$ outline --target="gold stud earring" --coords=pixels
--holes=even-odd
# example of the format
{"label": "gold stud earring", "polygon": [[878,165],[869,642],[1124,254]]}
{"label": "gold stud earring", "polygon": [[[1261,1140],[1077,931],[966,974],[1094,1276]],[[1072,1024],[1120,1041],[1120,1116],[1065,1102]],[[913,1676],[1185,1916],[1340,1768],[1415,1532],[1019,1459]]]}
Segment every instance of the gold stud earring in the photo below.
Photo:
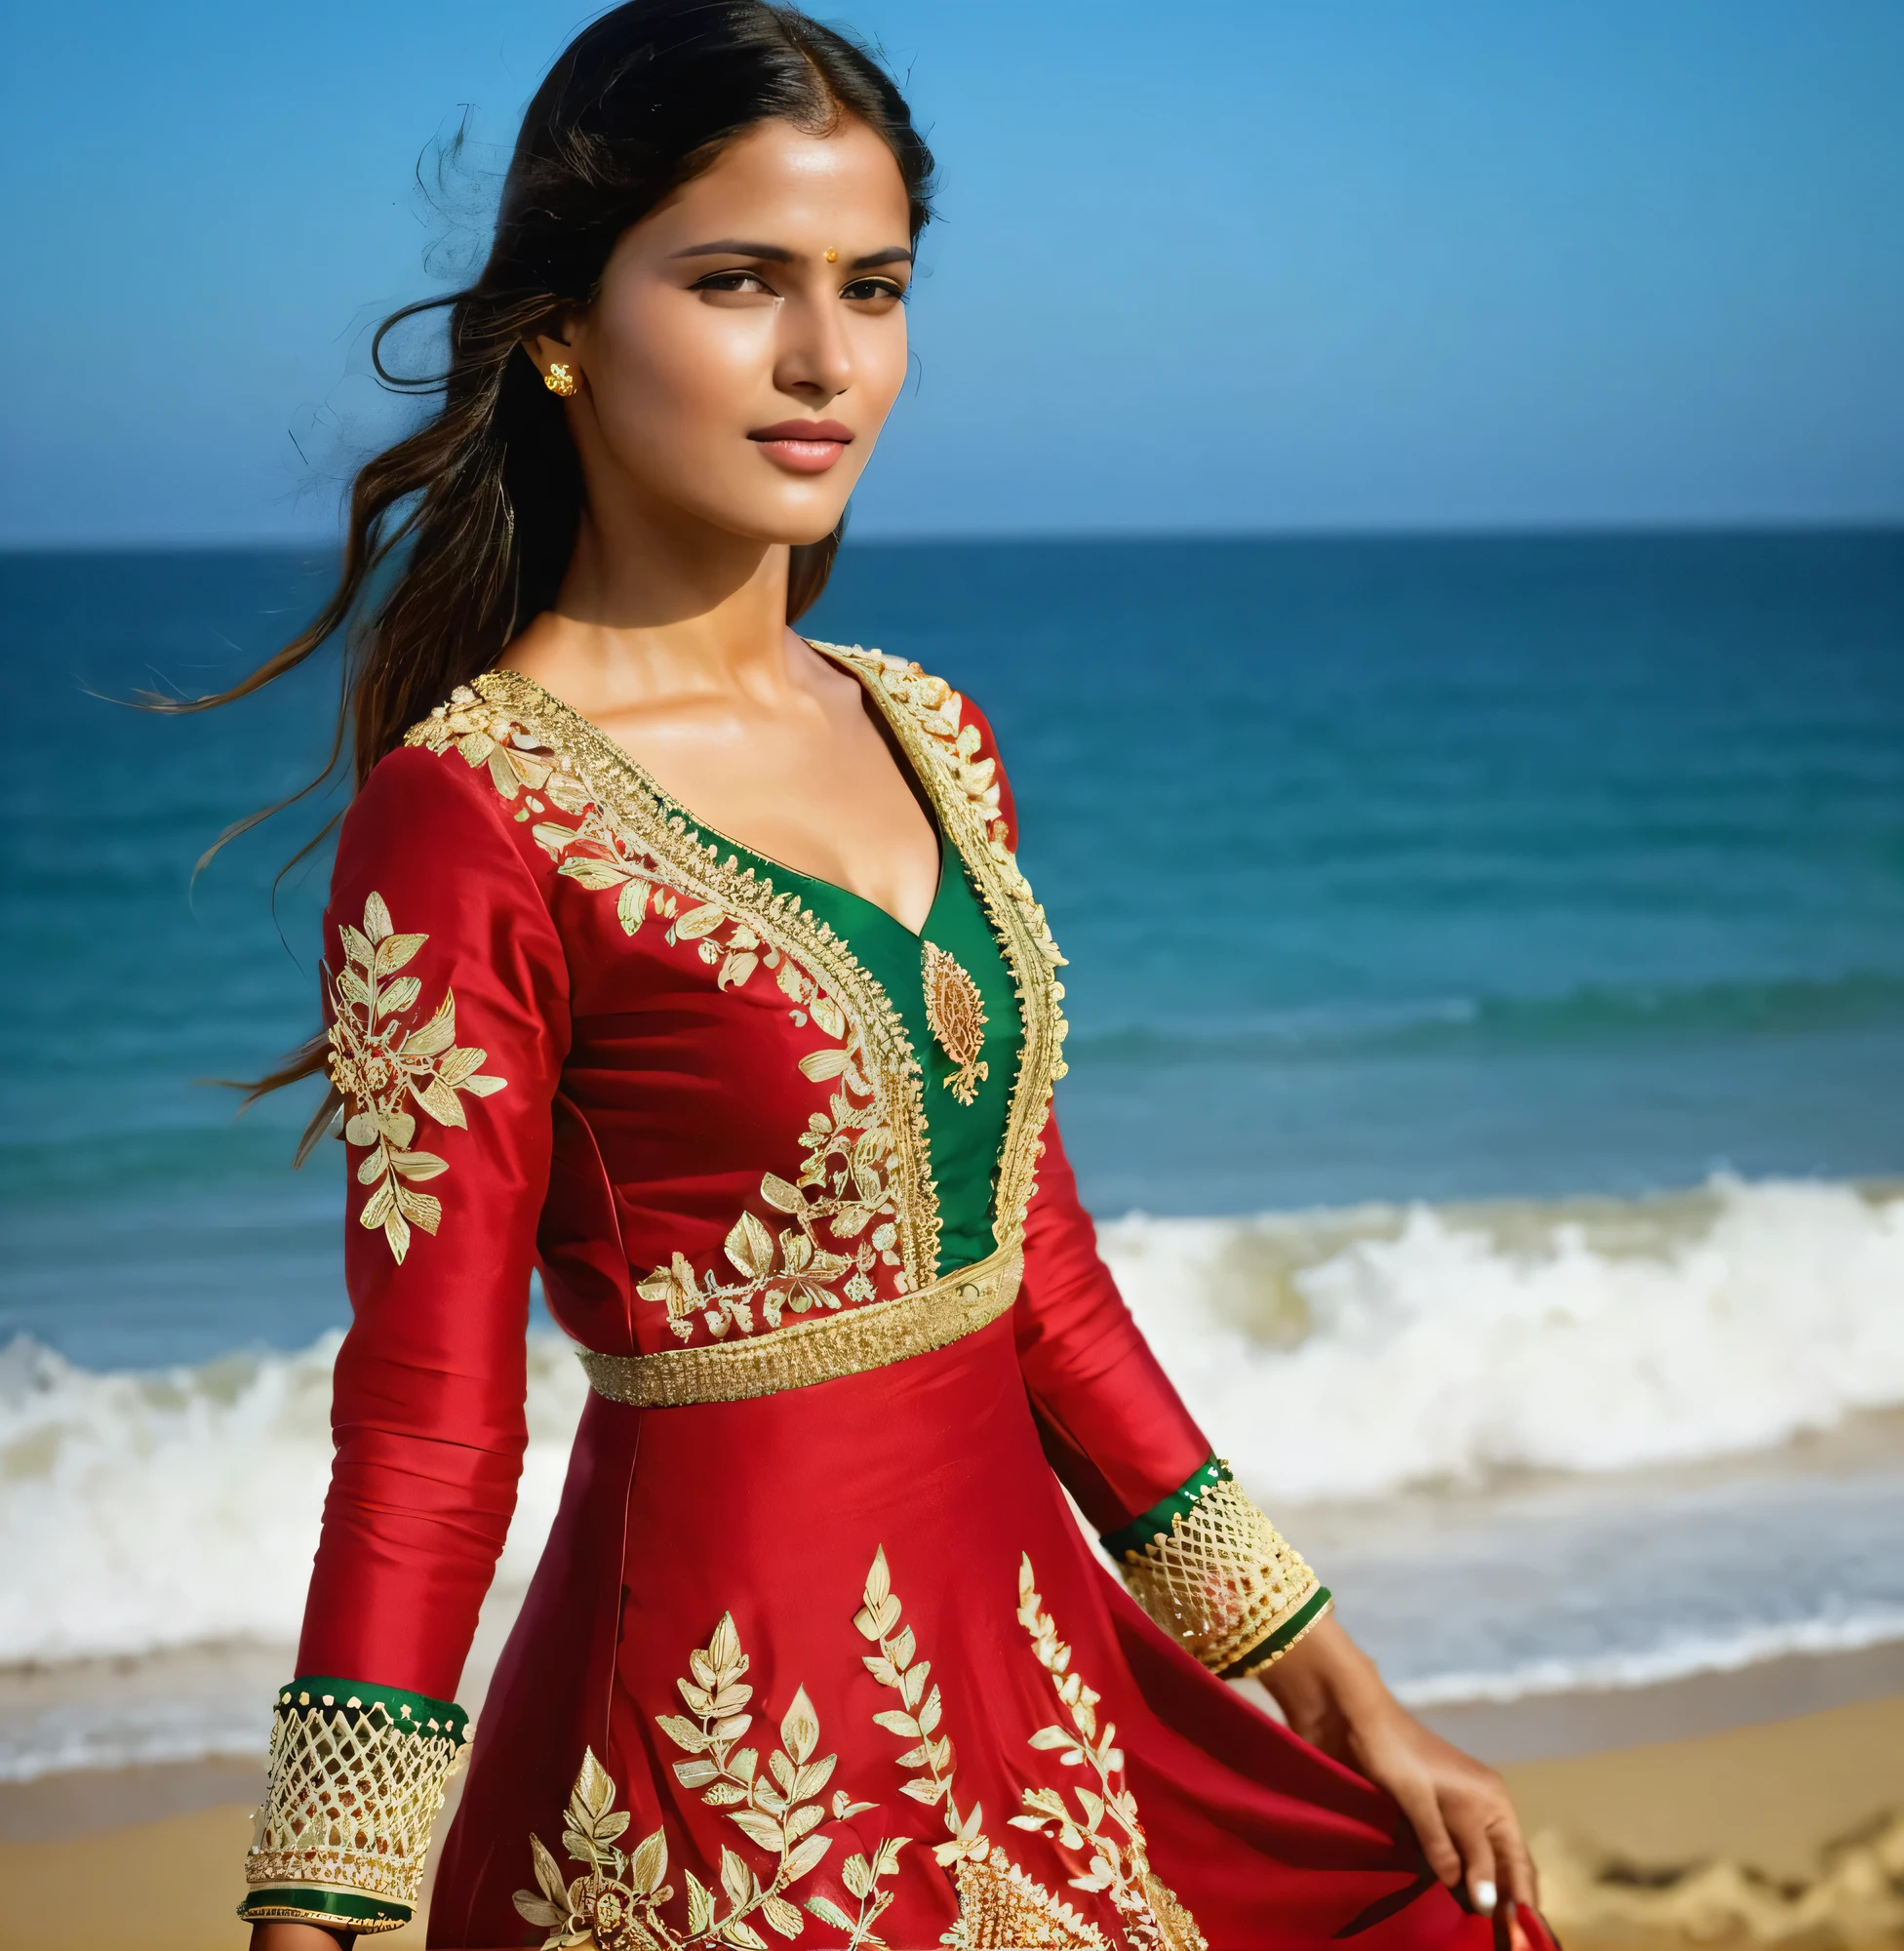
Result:
{"label": "gold stud earring", "polygon": [[551,364],[544,377],[544,384],[550,392],[561,398],[571,398],[577,392],[577,382],[572,368],[568,364],[556,362]]}
{"label": "gold stud earring", "polygon": [[830,264],[837,262],[839,254],[836,248],[830,247],[824,253],[824,260]]}

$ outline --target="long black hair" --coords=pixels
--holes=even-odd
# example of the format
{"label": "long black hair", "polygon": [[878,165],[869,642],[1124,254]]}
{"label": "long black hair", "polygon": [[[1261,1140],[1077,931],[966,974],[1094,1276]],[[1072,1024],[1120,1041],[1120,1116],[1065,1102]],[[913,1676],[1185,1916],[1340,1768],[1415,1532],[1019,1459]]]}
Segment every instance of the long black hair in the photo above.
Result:
{"label": "long black hair", "polygon": [[[441,404],[418,428],[365,463],[353,482],[341,570],[335,590],[307,628],[230,690],[199,699],[150,700],[156,709],[202,710],[249,695],[298,665],[354,617],[377,572],[396,555],[390,585],[346,643],[342,691],[332,755],[313,786],[330,776],[348,746],[358,783],[415,721],[456,687],[490,667],[520,626],[553,602],[573,552],[582,506],[581,470],[559,402],[548,393],[521,341],[590,302],[616,239],[750,128],[776,118],[818,132],[856,117],[886,140],[902,174],[914,241],[929,219],[933,161],[895,84],[865,49],[795,9],[755,0],[629,0],[589,24],[557,60],[527,109],[505,180],[492,248],[480,276],[464,290],[403,307],[377,329],[372,357],[379,379],[397,391],[441,394]],[[448,307],[447,369],[419,380],[387,370],[384,341],[408,320]],[[786,609],[791,622],[819,597],[840,542],[839,532],[793,549]],[[254,1089],[254,1095],[322,1069],[322,1042],[315,1040]],[[271,807],[230,830],[234,833],[280,809]]]}

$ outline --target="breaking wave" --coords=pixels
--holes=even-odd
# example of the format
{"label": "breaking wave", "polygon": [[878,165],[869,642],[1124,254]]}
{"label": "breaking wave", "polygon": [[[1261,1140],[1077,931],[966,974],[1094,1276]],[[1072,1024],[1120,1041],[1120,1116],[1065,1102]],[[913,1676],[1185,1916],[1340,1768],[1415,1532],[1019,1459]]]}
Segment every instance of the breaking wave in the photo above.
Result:
{"label": "breaking wave", "polygon": [[[1267,1502],[1371,1497],[1405,1485],[1471,1482],[1504,1470],[1604,1471],[1764,1448],[1904,1398],[1904,1201],[1894,1189],[1720,1179],[1699,1190],[1662,1198],[1339,1210],[1241,1219],[1122,1219],[1101,1229],[1104,1250],[1160,1355],[1235,1467]],[[238,1354],[196,1368],[102,1374],[20,1338],[0,1358],[0,1663],[118,1656],[217,1642],[289,1643],[296,1635],[331,1455],[328,1411],[335,1335],[298,1354]],[[545,1333],[532,1341],[529,1460],[500,1583],[524,1584],[554,1512],[584,1381],[564,1341]]]}

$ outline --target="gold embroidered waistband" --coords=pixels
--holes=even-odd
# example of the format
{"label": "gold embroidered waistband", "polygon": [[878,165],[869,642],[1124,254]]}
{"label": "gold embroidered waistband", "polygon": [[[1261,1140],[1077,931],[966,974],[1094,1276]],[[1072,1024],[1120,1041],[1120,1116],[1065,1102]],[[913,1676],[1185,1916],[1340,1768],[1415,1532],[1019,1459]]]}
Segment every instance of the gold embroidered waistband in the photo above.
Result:
{"label": "gold embroidered waistband", "polygon": [[988,1325],[1013,1305],[1022,1274],[1022,1252],[1011,1247],[913,1294],[837,1313],[801,1320],[752,1338],[633,1356],[577,1350],[592,1389],[610,1401],[648,1409],[747,1400],[867,1372],[944,1347]]}

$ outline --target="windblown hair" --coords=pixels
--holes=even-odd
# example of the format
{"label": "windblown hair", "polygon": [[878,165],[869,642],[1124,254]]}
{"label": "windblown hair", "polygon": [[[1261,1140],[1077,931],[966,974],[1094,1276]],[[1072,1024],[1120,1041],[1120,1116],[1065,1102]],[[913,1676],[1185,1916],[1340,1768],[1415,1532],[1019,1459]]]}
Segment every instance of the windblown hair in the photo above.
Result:
{"label": "windblown hair", "polygon": [[[352,486],[341,571],[333,593],[308,627],[233,688],[202,698],[147,700],[162,711],[201,711],[250,695],[302,663],[337,631],[347,631],[337,725],[328,762],[304,793],[332,776],[347,748],[358,785],[411,725],[456,687],[490,667],[520,627],[554,601],[574,549],[584,497],[580,466],[558,400],[547,391],[522,341],[592,303],[615,240],[749,129],[775,118],[820,133],[853,116],[869,126],[892,149],[906,187],[913,239],[929,219],[933,161],[895,84],[863,48],[793,8],[753,0],[629,0],[589,24],[556,61],[527,109],[504,183],[492,248],[479,277],[464,290],[404,306],[380,325],[372,345],[377,378],[395,391],[442,396],[424,423],[362,466]],[[426,378],[406,378],[385,367],[384,342],[410,319],[448,308],[447,369]],[[840,542],[840,530],[793,549],[786,612],[792,622],[820,596]],[[315,1039],[252,1090],[254,1095],[320,1070],[323,1043]],[[389,588],[360,617],[372,580],[390,563]],[[233,826],[225,840],[303,796],[298,793]]]}

